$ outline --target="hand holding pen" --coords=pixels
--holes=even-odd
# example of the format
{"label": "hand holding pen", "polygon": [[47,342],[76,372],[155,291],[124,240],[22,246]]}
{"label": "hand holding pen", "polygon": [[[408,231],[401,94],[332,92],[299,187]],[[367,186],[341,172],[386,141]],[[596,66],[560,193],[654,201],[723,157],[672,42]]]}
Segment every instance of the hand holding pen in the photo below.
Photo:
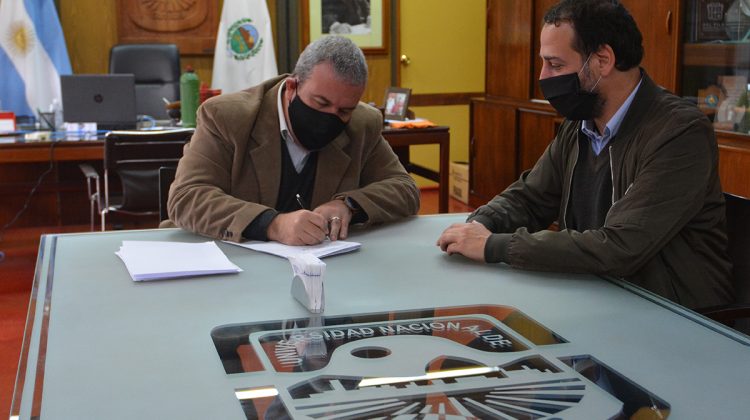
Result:
{"label": "hand holding pen", "polygon": [[280,213],[272,220],[267,229],[266,233],[269,240],[273,240],[288,245],[312,245],[320,243],[327,238],[329,227],[326,219],[321,215],[308,210],[300,194],[296,194],[295,197],[300,209],[289,213]]}
{"label": "hand holding pen", "polygon": [[320,214],[307,210],[300,210],[288,213],[281,213],[274,217],[269,225],[266,233],[269,240],[273,240],[288,245],[312,245],[320,243],[325,240],[328,233],[329,226],[327,220]]}
{"label": "hand holding pen", "polygon": [[346,239],[348,232],[348,227],[352,217],[352,213],[342,199],[334,199],[319,206],[313,210],[316,213],[323,215],[327,221],[330,240],[334,241],[340,239]]}

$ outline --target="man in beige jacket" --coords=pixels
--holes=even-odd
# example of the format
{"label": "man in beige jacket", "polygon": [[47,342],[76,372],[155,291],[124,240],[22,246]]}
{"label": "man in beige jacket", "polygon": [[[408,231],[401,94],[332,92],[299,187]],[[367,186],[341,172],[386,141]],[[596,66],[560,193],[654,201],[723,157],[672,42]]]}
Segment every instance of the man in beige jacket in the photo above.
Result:
{"label": "man in beige jacket", "polygon": [[390,221],[417,213],[419,206],[419,191],[382,135],[382,116],[378,110],[360,102],[367,79],[367,66],[361,50],[345,37],[327,36],[312,43],[302,53],[292,75],[283,75],[246,90],[213,98],[199,108],[197,128],[179,163],[175,180],[170,189],[168,208],[170,220],[177,226],[207,236],[230,241],[255,240],[272,240],[291,245],[317,244],[329,236],[333,240],[346,238],[350,223],[370,224]]}

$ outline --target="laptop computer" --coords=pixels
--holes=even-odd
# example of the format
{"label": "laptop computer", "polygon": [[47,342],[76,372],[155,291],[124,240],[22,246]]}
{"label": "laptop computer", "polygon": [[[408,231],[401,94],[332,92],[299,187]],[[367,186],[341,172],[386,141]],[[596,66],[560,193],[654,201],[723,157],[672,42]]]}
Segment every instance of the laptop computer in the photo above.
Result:
{"label": "laptop computer", "polygon": [[99,130],[111,130],[134,129],[137,123],[135,92],[135,79],[133,74],[85,74],[81,75],[60,75],[63,109],[63,118],[65,122],[95,122]]}

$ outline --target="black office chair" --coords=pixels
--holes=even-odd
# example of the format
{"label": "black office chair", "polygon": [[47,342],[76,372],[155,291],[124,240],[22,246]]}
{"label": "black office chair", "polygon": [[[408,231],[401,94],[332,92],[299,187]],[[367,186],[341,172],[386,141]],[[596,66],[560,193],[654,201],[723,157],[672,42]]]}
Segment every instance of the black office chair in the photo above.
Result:
{"label": "black office chair", "polygon": [[168,214],[167,205],[169,190],[170,187],[175,178],[176,172],[176,167],[172,166],[164,166],[159,168],[159,209],[160,221],[166,220],[169,218]]}
{"label": "black office chair", "polygon": [[109,73],[127,73],[135,75],[136,112],[140,115],[147,115],[159,120],[168,119],[163,97],[171,102],[179,100],[180,56],[178,48],[175,44],[123,44],[112,47],[110,52]]}
{"label": "black office chair", "polygon": [[728,252],[733,266],[732,275],[737,301],[733,304],[699,309],[698,312],[710,318],[728,325],[750,336],[750,199],[730,194],[724,193],[726,204],[727,228],[729,243]]}
{"label": "black office chair", "polygon": [[[182,155],[184,145],[191,139],[194,129],[179,129],[158,131],[114,131],[107,134],[105,141],[103,166],[104,172],[101,178],[98,173],[89,163],[79,165],[86,178],[88,192],[90,200],[90,229],[94,230],[95,213],[99,214],[102,232],[106,229],[106,217],[108,213],[115,212],[138,216],[156,216],[160,211],[159,182],[159,168],[166,166],[175,167]],[[120,178],[121,194],[115,194],[111,184],[115,176]],[[102,178],[103,187],[100,182]]]}

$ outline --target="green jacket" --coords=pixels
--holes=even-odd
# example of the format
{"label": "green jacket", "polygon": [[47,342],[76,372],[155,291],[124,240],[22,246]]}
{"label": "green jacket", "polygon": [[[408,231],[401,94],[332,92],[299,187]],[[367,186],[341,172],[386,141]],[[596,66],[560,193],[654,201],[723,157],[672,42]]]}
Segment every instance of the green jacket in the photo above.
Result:
{"label": "green jacket", "polygon": [[[532,169],[524,172],[518,180],[487,204],[478,209],[468,217],[485,225],[493,232],[485,247],[485,259],[489,262],[506,262],[516,268],[545,271],[578,272],[620,277],[685,306],[693,308],[727,303],[733,300],[725,227],[725,206],[718,173],[718,150],[711,123],[694,105],[658,87],[644,72],[642,83],[613,142],[607,146],[612,168],[612,204],[602,228],[580,232],[566,228],[571,184],[578,153],[579,122],[565,120],[555,138]],[[559,221],[560,231],[545,230],[555,220]]]}

